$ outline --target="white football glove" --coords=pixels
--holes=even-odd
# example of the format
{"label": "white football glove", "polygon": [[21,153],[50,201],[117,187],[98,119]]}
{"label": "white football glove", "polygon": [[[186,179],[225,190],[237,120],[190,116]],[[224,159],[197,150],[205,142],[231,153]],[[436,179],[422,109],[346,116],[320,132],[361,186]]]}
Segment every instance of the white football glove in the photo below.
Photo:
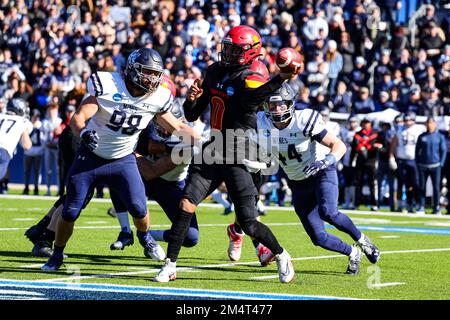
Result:
{"label": "white football glove", "polygon": [[243,164],[246,166],[247,170],[251,173],[256,173],[260,170],[263,170],[268,168],[266,163],[256,161],[252,161],[247,159],[243,159]]}

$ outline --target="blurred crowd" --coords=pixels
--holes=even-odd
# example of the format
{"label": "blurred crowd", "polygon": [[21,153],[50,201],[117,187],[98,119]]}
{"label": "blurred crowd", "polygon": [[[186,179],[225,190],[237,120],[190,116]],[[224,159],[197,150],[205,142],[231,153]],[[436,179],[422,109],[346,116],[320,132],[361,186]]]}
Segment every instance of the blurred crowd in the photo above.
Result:
{"label": "blurred crowd", "polygon": [[[272,75],[277,72],[275,57],[280,48],[293,47],[305,55],[305,73],[289,82],[298,93],[295,108],[300,109],[311,107],[322,111],[357,115],[392,109],[405,114],[409,112],[428,117],[450,115],[450,15],[447,1],[345,0],[281,0],[255,1],[235,0],[228,1],[186,0],[175,1],[101,0],[70,1],[52,0],[37,1],[27,0],[0,0],[0,110],[4,109],[9,98],[18,97],[28,100],[36,130],[33,136],[37,149],[26,156],[41,156],[42,160],[28,160],[26,168],[37,167],[44,163],[48,182],[57,169],[56,144],[57,138],[76,107],[85,95],[87,77],[94,71],[121,71],[130,52],[137,48],[148,47],[157,50],[163,58],[166,70],[177,86],[177,97],[183,99],[194,79],[200,78],[206,67],[217,60],[222,38],[231,27],[242,24],[254,27],[261,35],[263,44],[262,57]],[[407,26],[399,23],[399,10],[404,6],[409,6],[408,12],[413,12],[425,4],[424,13],[414,21],[417,31],[414,38]],[[207,122],[209,117],[206,112],[201,118]],[[345,131],[345,123],[340,128]]]}

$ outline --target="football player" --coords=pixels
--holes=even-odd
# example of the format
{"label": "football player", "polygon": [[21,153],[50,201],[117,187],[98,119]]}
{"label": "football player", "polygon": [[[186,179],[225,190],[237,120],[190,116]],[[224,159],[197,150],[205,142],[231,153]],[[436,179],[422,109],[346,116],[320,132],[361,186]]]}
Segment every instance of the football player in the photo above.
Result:
{"label": "football player", "polygon": [[80,135],[81,145],[75,160],[70,169],[66,183],[67,196],[61,216],[56,229],[54,250],[52,255],[41,270],[48,271],[58,270],[63,263],[63,251],[73,231],[74,222],[78,217],[89,193],[97,185],[103,183],[115,191],[132,216],[140,243],[154,260],[163,260],[165,255],[163,250],[149,233],[149,217],[146,204],[145,188],[139,173],[134,151],[140,133],[149,123],[154,118],[170,132],[177,131],[185,137],[199,138],[192,129],[175,118],[168,110],[171,106],[172,98],[170,90],[160,85],[163,72],[162,58],[154,49],[144,48],[134,51],[129,55],[124,72],[96,72],[91,75],[87,84],[89,95],[80,105],[71,120],[70,125],[75,135]]}
{"label": "football player", "polygon": [[[282,83],[298,74],[302,68],[296,68],[290,72],[282,73],[265,83],[262,79],[262,73],[255,69],[263,69],[260,65],[252,70],[253,63],[260,55],[262,43],[260,35],[250,27],[243,25],[231,28],[222,41],[222,49],[218,61],[208,66],[202,85],[197,78],[188,91],[188,96],[183,105],[187,121],[195,121],[210,104],[211,106],[211,133],[212,139],[202,146],[202,155],[208,154],[212,157],[200,163],[192,163],[189,168],[189,174],[178,214],[171,228],[167,257],[164,265],[153,281],[168,282],[176,279],[176,262],[192,218],[199,203],[215,190],[220,182],[224,181],[235,207],[237,219],[244,232],[269,248],[276,257],[280,281],[285,283],[293,280],[295,274],[289,253],[281,247],[276,238],[267,226],[256,220],[258,216],[254,200],[258,194],[251,176],[241,161],[234,161],[234,154],[247,152],[248,132],[256,129],[256,111],[269,94],[279,88]],[[215,149],[215,137],[223,137],[219,146],[226,154]],[[227,143],[227,131],[234,131],[233,140]],[[239,135],[238,130],[244,133]]]}
{"label": "football player", "polygon": [[0,113],[0,181],[3,179],[7,171],[9,163],[20,140],[22,147],[26,150],[30,149],[32,145],[31,139],[29,135],[33,128],[31,122],[27,119],[28,107],[27,103],[22,99],[18,98],[14,98],[9,100],[6,107],[6,113]]}
{"label": "football player", "polygon": [[[155,200],[161,207],[171,221],[173,221],[178,210],[178,205],[183,193],[187,171],[191,158],[186,159],[180,164],[175,164],[172,160],[169,154],[172,149],[181,143],[178,137],[172,135],[164,128],[152,121],[147,132],[143,132],[146,136],[141,135],[139,144],[144,146],[137,148],[138,156],[138,167],[144,181],[147,196]],[[132,245],[134,241],[128,218],[128,213],[124,204],[116,197],[112,195],[111,198],[114,205],[114,210],[121,226],[122,230],[119,235],[117,240],[110,246],[111,250],[122,250],[127,246]],[[194,216],[182,246],[189,247],[195,246],[198,242],[198,226],[196,217]],[[150,230],[150,233],[155,240],[168,242],[169,230]],[[178,119],[182,120],[184,117],[182,106],[177,103],[173,103],[170,112]],[[149,256],[148,251],[144,251],[145,256]]]}
{"label": "football player", "polygon": [[[279,138],[279,152],[277,156],[280,165],[286,173],[289,179],[289,186],[292,191],[292,202],[296,212],[306,231],[313,243],[325,249],[338,252],[349,256],[347,274],[358,274],[361,260],[361,250],[355,245],[349,245],[337,237],[326,232],[324,225],[324,221],[351,236],[363,250],[370,262],[376,263],[380,256],[380,252],[365,235],[358,230],[349,217],[338,211],[338,182],[336,164],[343,156],[346,150],[345,144],[334,135],[326,130],[320,113],[311,109],[295,110],[294,105],[296,94],[289,85],[283,83],[283,86],[270,96],[264,104],[264,111],[257,114],[257,123],[259,132],[265,132],[276,133]],[[257,170],[253,161],[245,161],[250,170]],[[317,148],[318,143],[328,147],[330,151],[326,154],[322,151],[327,149]]]}

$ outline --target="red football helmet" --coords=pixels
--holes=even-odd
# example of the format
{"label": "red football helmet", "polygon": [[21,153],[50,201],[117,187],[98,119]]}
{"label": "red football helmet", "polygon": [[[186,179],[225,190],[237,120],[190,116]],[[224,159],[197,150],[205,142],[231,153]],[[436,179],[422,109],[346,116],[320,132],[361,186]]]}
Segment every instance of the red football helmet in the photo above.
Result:
{"label": "red football helmet", "polygon": [[170,78],[169,76],[163,73],[161,79],[161,86],[162,86],[170,90],[173,97],[174,99],[176,96],[176,86]]}
{"label": "red football helmet", "polygon": [[222,50],[219,54],[219,61],[222,66],[232,66],[247,65],[259,56],[260,54],[262,43],[261,38],[258,32],[249,26],[242,25],[234,27],[227,33],[222,41]]}
{"label": "red football helmet", "polygon": [[255,61],[254,59],[250,67],[250,70],[256,73],[255,76],[261,81],[265,83],[265,82],[269,81],[269,72],[266,66],[261,60],[257,59]]}

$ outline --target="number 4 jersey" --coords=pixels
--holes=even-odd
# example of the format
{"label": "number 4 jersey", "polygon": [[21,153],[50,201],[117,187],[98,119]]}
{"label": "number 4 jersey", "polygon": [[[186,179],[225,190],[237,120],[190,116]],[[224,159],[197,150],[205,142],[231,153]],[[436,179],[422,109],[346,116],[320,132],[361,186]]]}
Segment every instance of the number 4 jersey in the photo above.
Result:
{"label": "number 4 jersey", "polygon": [[315,161],[324,159],[326,154],[323,148],[317,148],[320,142],[327,133],[324,122],[321,116],[318,112],[311,109],[306,109],[302,110],[296,110],[288,126],[281,130],[276,128],[264,112],[257,113],[257,121],[258,133],[267,136],[266,132],[271,132],[272,136],[278,135],[279,144],[277,149],[271,146],[271,150],[278,149],[278,158],[281,166],[290,180],[302,180],[307,178],[303,171],[303,169]]}
{"label": "number 4 jersey", "polygon": [[99,137],[98,148],[93,151],[96,155],[106,159],[119,159],[132,153],[136,146],[140,131],[147,127],[148,124],[157,113],[166,112],[171,106],[172,98],[170,90],[161,85],[158,88],[153,94],[148,94],[138,97],[134,97],[128,92],[123,78],[120,73],[114,72],[96,72],[91,75],[87,84],[89,94],[97,98],[98,110],[88,123],[87,128],[96,131]]}
{"label": "number 4 jersey", "polygon": [[0,114],[0,148],[6,149],[11,159],[23,132],[27,129],[29,133],[33,130],[33,126],[29,120],[21,116],[4,114]]}

